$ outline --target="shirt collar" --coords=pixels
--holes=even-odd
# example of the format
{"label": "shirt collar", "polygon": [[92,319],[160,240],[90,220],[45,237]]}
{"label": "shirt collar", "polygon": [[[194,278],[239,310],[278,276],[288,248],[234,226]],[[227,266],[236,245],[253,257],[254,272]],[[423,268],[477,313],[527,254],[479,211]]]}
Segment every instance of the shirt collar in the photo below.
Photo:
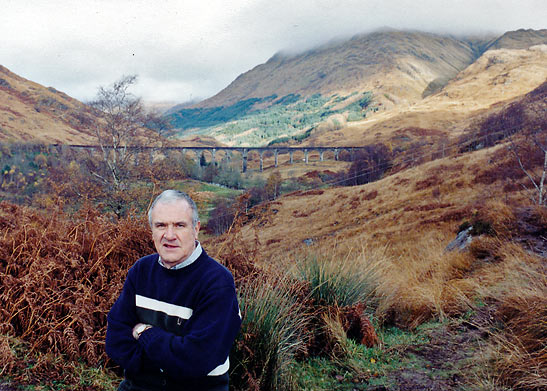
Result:
{"label": "shirt collar", "polygon": [[202,252],[202,248],[199,241],[196,241],[196,246],[194,250],[187,259],[171,268],[168,268],[163,262],[161,258],[161,256],[159,256],[158,261],[161,266],[167,269],[172,270],[178,270],[190,265],[198,259]]}

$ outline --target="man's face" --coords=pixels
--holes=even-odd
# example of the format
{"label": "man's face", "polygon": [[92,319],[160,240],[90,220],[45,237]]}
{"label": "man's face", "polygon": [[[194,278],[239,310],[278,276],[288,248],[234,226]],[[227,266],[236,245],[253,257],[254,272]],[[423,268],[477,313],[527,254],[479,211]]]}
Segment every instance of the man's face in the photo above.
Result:
{"label": "man's face", "polygon": [[158,202],[153,209],[151,214],[152,226],[152,236],[156,249],[165,265],[170,268],[183,261],[193,252],[200,227],[199,221],[194,228],[192,225],[192,210],[188,203],[184,200],[177,200],[164,203]]}

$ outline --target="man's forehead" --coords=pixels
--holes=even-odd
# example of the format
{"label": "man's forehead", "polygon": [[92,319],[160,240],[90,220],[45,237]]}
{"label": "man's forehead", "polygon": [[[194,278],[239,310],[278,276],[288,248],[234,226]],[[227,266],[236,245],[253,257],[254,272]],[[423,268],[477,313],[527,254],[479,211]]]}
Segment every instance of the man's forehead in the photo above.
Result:
{"label": "man's forehead", "polygon": [[192,211],[190,206],[187,201],[183,200],[171,200],[173,201],[158,202],[154,207],[152,211],[152,217],[156,216],[161,215],[162,218],[166,218],[171,217],[175,219],[179,219],[183,216],[185,217],[189,215],[190,216],[192,215]]}
{"label": "man's forehead", "polygon": [[172,199],[168,200],[162,200],[158,201],[154,208],[154,209],[159,206],[172,206],[176,208],[190,208],[190,205],[187,200],[183,199]]}

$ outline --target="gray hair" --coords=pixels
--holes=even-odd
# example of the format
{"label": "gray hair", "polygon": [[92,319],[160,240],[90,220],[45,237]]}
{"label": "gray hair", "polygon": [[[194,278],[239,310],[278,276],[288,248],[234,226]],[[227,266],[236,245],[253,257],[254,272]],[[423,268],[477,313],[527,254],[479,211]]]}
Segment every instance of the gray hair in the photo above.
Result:
{"label": "gray hair", "polygon": [[189,195],[184,192],[178,190],[174,190],[170,189],[164,191],[159,195],[155,198],[148,211],[148,220],[151,227],[152,225],[152,211],[158,202],[167,203],[182,200],[186,201],[192,210],[192,223],[194,228],[195,228],[199,220],[198,210],[196,204]]}

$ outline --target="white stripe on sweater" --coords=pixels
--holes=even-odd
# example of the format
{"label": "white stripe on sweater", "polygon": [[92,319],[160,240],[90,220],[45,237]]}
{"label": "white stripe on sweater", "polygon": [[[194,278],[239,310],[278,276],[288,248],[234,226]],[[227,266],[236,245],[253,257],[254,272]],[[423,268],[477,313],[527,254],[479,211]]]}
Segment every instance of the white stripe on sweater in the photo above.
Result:
{"label": "white stripe on sweater", "polygon": [[168,303],[146,297],[140,295],[136,295],[136,306],[142,308],[162,312],[166,314],[171,316],[175,316],[184,319],[188,319],[192,316],[193,310],[189,308]]}
{"label": "white stripe on sweater", "polygon": [[227,372],[229,369],[230,364],[229,363],[229,357],[228,357],[225,362],[214,369],[210,372],[209,372],[207,376],[218,376],[223,374]]}

